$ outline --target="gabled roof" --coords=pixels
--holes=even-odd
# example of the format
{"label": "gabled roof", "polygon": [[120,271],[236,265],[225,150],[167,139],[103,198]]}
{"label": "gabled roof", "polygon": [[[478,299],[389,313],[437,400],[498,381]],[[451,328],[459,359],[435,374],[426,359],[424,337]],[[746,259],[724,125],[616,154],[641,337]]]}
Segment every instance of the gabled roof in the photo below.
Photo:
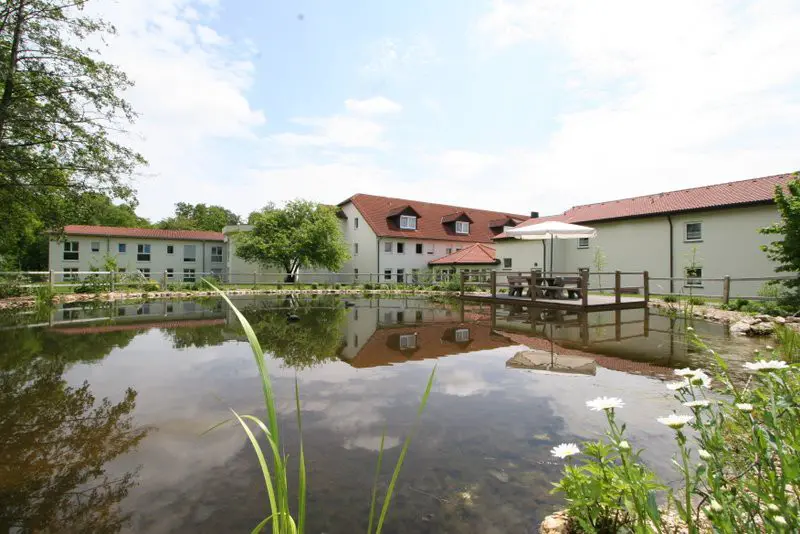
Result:
{"label": "gabled roof", "polygon": [[68,225],[64,227],[64,235],[79,235],[105,237],[115,237],[142,238],[170,240],[224,241],[224,234],[220,232],[203,231],[195,230],[170,230],[143,228],[75,225]]}
{"label": "gabled roof", "polygon": [[484,264],[489,265],[497,263],[495,252],[495,248],[481,243],[476,243],[438,259],[430,261],[428,265],[473,265]]}
{"label": "gabled roof", "polygon": [[[621,219],[644,217],[694,211],[762,204],[768,204],[774,202],[775,187],[784,185],[798,175],[792,173],[771,176],[686,189],[597,203],[576,206],[559,215],[526,220],[518,226],[526,226],[549,220],[555,220],[578,224]],[[509,236],[498,234],[498,240]]]}
{"label": "gabled roof", "polygon": [[401,205],[391,210],[386,214],[387,218],[394,217],[403,214],[413,213],[415,216],[420,217],[420,215],[411,205],[407,204],[405,205]]}
{"label": "gabled roof", "polygon": [[441,223],[449,223],[461,220],[467,221],[471,223],[475,223],[467,213],[462,211],[457,212],[445,215],[441,219]]}
{"label": "gabled roof", "polygon": [[[356,207],[372,230],[380,237],[410,238],[440,240],[459,242],[475,242],[490,243],[495,236],[489,225],[490,221],[501,218],[513,218],[524,221],[527,216],[418,201],[362,194],[356,194],[338,205],[342,206],[350,202]],[[407,206],[411,207],[419,216],[417,223],[417,230],[402,230],[389,224],[388,216],[395,210]],[[472,222],[469,235],[456,234],[453,225],[443,224],[442,218],[455,213],[464,213]]]}

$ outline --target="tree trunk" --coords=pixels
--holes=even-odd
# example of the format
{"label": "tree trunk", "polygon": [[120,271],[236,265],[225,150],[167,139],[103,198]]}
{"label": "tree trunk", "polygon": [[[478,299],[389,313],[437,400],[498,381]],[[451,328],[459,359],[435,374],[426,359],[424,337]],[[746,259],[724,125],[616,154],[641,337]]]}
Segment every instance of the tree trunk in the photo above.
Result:
{"label": "tree trunk", "polygon": [[5,137],[5,132],[8,115],[8,111],[12,101],[14,85],[14,78],[17,68],[19,49],[24,21],[24,9],[26,0],[20,0],[16,10],[16,15],[14,23],[14,29],[11,47],[9,55],[8,70],[3,81],[4,85],[3,95],[0,99],[0,145]]}

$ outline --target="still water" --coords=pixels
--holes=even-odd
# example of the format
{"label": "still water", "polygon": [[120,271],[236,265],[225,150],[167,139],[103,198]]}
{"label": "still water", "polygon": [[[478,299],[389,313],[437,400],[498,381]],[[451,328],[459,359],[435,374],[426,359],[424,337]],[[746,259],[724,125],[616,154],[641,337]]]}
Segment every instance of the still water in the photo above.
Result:
{"label": "still water", "polygon": [[[384,489],[432,368],[437,365],[436,384],[402,472],[385,532],[505,533],[537,531],[539,521],[561,503],[549,492],[562,467],[548,453],[555,444],[595,437],[603,428],[603,416],[586,411],[585,401],[600,395],[622,396],[626,403],[618,418],[629,425],[631,443],[647,448],[644,460],[669,479],[673,446],[669,431],[654,419],[678,407],[662,384],[673,368],[708,364],[704,353],[687,349],[682,321],[642,310],[594,313],[582,316],[528,309],[414,299],[344,299],[329,297],[238,298],[234,301],[252,323],[269,359],[288,454],[297,452],[293,381],[299,380],[309,484],[308,533],[364,533],[378,446],[385,430],[387,448],[381,482]],[[229,424],[203,432],[230,417],[229,409],[264,416],[258,374],[240,327],[220,300],[205,300],[70,306],[3,317],[0,341],[0,532],[247,532],[267,514],[267,502],[255,456],[240,428]],[[721,326],[697,321],[694,329],[737,366],[763,341],[729,339]]]}

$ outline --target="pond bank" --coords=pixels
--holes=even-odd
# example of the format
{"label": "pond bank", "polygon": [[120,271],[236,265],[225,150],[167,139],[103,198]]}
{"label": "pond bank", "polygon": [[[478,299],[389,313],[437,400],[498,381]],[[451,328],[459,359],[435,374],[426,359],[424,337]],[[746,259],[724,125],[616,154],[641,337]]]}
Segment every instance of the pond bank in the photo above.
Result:
{"label": "pond bank", "polygon": [[[733,310],[724,310],[709,306],[696,305],[691,308],[691,316],[711,322],[728,325],[731,334],[755,337],[773,335],[776,325],[785,325],[796,330],[800,331],[800,317],[792,316],[772,316],[764,314],[755,315]],[[658,299],[650,300],[650,308],[669,310],[681,313],[684,309],[672,303],[668,303]]]}

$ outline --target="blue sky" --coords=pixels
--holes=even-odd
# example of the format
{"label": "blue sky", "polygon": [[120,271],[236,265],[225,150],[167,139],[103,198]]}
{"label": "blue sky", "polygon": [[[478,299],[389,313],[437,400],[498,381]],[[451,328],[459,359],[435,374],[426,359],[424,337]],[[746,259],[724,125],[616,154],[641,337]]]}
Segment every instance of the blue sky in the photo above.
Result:
{"label": "blue sky", "polygon": [[800,160],[800,63],[793,57],[800,46],[800,5],[789,0],[676,2],[660,5],[623,0],[600,3],[563,0],[316,1],[238,0],[95,0],[91,8],[115,24],[120,32],[102,53],[125,70],[137,84],[127,95],[141,115],[127,139],[151,161],[137,178],[141,213],[153,219],[167,215],[176,201],[219,203],[244,215],[270,201],[280,203],[297,197],[336,203],[359,191],[522,213],[555,213],[577,204],[798,170]]}

